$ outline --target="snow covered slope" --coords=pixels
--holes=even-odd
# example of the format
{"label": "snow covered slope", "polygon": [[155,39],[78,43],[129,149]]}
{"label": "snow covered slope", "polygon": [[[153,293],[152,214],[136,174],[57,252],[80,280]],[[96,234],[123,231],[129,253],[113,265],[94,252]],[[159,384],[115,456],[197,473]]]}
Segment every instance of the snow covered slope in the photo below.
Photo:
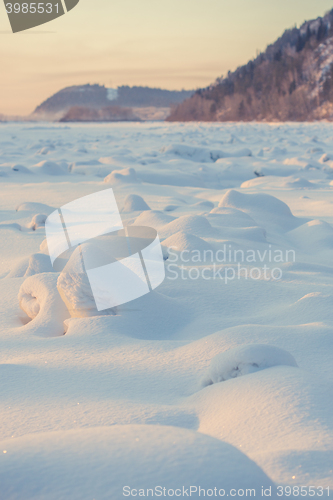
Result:
{"label": "snow covered slope", "polygon": [[[140,124],[67,125],[3,124],[0,129],[0,409],[0,497],[5,500],[124,499],[123,487],[144,492],[159,485],[174,491],[183,487],[225,490],[225,496],[245,497],[239,489],[255,488],[257,497],[262,497],[261,488],[272,489],[272,498],[278,498],[278,486],[304,486],[306,499],[313,495],[309,488],[333,487],[333,132],[330,124]],[[72,317],[58,292],[66,276],[50,266],[44,226],[46,217],[56,208],[77,198],[112,187],[124,225],[155,227],[161,239],[167,277],[155,291],[99,316]],[[74,308],[90,298],[83,282],[72,293]],[[199,499],[199,489],[191,495]]]}

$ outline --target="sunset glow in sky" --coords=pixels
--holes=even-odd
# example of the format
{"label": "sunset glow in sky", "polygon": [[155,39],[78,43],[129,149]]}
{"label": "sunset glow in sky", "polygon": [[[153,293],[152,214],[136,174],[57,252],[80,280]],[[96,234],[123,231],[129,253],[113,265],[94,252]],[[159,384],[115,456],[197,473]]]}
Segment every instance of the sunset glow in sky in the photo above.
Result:
{"label": "sunset glow in sky", "polygon": [[174,89],[191,89],[206,86],[220,76],[253,58],[258,50],[263,50],[287,28],[323,14],[333,7],[333,1],[328,0],[198,0],[80,0],[79,5],[66,15],[40,27],[22,33],[12,34],[4,5],[0,4],[0,49],[1,71],[0,114],[28,114],[47,97],[66,86],[88,83],[98,83],[113,87],[121,85],[143,85]]}

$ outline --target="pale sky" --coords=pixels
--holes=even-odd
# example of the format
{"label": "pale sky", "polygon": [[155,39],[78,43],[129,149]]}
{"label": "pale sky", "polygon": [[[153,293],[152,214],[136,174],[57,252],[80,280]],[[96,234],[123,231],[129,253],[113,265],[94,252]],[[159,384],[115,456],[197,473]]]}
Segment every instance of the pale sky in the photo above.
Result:
{"label": "pale sky", "polygon": [[156,86],[169,89],[193,89],[206,86],[222,75],[253,58],[258,50],[263,50],[288,28],[323,14],[333,7],[333,0],[93,0],[80,0],[79,4],[69,13],[45,25],[22,33],[12,34],[3,2],[0,2],[0,113],[11,114],[28,114],[40,103],[55,92],[66,86],[89,83],[98,83],[113,87],[124,85],[139,85]]}

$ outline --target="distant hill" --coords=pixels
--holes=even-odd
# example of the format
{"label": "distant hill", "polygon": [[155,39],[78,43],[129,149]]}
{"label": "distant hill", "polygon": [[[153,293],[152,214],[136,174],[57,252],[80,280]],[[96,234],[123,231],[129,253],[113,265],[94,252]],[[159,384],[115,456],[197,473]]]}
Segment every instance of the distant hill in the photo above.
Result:
{"label": "distant hill", "polygon": [[268,46],[266,51],[228,75],[217,79],[215,83],[206,88],[196,91],[193,96],[173,108],[168,121],[238,121],[261,120],[298,121],[318,119],[333,120],[333,9],[324,16],[304,23],[299,29],[295,27],[286,31],[276,42]]}
{"label": "distant hill", "polygon": [[170,108],[170,106],[180,103],[185,99],[191,96],[194,91],[170,91],[157,88],[121,86],[116,89],[109,89],[104,86],[87,84],[87,85],[67,87],[61,90],[46,100],[36,108],[32,115],[34,118],[39,117],[47,119],[61,119],[73,107],[97,108],[99,109],[111,106],[131,108]]}

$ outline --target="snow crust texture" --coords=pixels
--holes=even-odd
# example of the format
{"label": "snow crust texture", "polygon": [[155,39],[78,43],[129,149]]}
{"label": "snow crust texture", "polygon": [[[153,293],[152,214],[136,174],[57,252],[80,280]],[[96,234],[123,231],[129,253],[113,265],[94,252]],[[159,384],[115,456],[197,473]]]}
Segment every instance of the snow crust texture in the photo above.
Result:
{"label": "snow crust texture", "polygon": [[[6,500],[121,500],[124,486],[147,489],[159,484],[173,490],[188,485],[229,489],[256,488],[256,497],[262,498],[261,487],[273,488],[271,498],[276,498],[276,486],[333,487],[333,307],[333,132],[330,124],[227,124],[116,123],[88,125],[2,124],[0,138],[0,405],[0,498]],[[73,200],[112,187],[125,227],[147,226],[156,229],[162,243],[166,277],[158,289],[120,307],[98,313],[82,264],[79,249],[61,255],[52,268],[44,228],[46,216]]]}
{"label": "snow crust texture", "polygon": [[[177,490],[189,492],[192,485],[191,498],[199,498],[199,493],[194,490],[193,485],[200,484],[202,489],[210,489],[212,485],[223,484],[226,490],[232,490],[235,483],[239,489],[257,489],[273,487],[273,483],[254,462],[249,459],[240,451],[228,444],[196,432],[179,428],[150,425],[117,426],[67,431],[63,433],[41,433],[36,436],[28,435],[18,439],[4,442],[8,456],[1,456],[1,467],[0,478],[3,485],[2,494],[9,499],[16,498],[21,491],[20,485],[25,484],[25,499],[41,498],[45,491],[50,500],[70,498],[77,500],[84,498],[119,499],[129,490],[140,490],[147,495],[147,486],[154,490],[159,484],[163,495],[163,488],[171,492]],[[123,450],[131,450],[130,454],[125,454]],[[139,491],[132,491],[138,497]],[[88,470],[87,463],[92,464]]]}

